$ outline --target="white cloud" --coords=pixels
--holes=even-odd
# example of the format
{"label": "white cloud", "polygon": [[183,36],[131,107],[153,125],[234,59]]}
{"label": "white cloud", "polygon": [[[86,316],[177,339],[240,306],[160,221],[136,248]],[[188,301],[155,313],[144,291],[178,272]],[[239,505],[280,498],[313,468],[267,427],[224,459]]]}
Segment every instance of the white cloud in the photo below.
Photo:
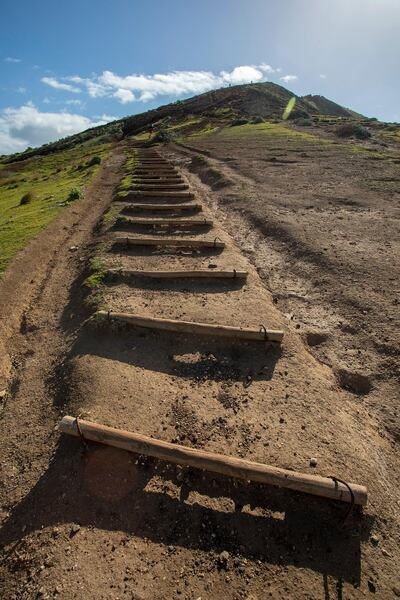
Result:
{"label": "white cloud", "polygon": [[128,103],[133,101],[135,100],[135,96],[134,95],[131,91],[127,89],[119,88],[115,93],[114,91],[113,97],[117,98],[122,104]]}
{"label": "white cloud", "polygon": [[285,83],[289,83],[289,82],[298,80],[298,76],[296,75],[287,75],[280,77],[280,80],[284,81]]}
{"label": "white cloud", "polygon": [[81,91],[80,89],[69,84],[60,82],[56,78],[52,77],[44,77],[40,80],[47,85],[55,89],[67,91],[75,93],[80,93]]}
{"label": "white cloud", "polygon": [[94,98],[101,97],[105,96],[107,93],[107,89],[101,84],[97,82],[93,79],[88,78],[84,78],[77,76],[67,77],[65,79],[74,83],[82,85],[86,87],[89,95]]}
{"label": "white cloud", "polygon": [[327,78],[326,74],[321,74],[318,76],[322,79],[326,79]]}
{"label": "white cloud", "polygon": [[2,60],[7,63],[20,63],[21,61],[21,59],[13,57],[6,57]]}
{"label": "white cloud", "polygon": [[105,97],[113,97],[123,104],[135,101],[149,102],[159,96],[169,96],[178,97],[184,95],[202,93],[222,86],[264,81],[268,75],[278,72],[270,65],[263,62],[259,65],[244,65],[235,67],[230,71],[221,71],[217,73],[209,71],[173,71],[166,73],[158,73],[150,75],[142,74],[134,74],[122,76],[107,70],[100,75],[87,78],[72,76],[63,78],[64,84],[54,78],[44,78],[48,84],[65,90],[68,85],[78,86],[80,90],[85,89],[92,98]]}
{"label": "white cloud", "polygon": [[264,76],[264,72],[259,68],[251,66],[240,66],[235,68],[230,72],[221,72],[220,76],[221,76],[223,81],[229,83],[236,85],[251,82],[251,81],[256,82],[262,80]]}
{"label": "white cloud", "polygon": [[[209,71],[173,71],[165,74],[120,76],[110,71],[105,71],[96,79],[106,94],[115,97],[124,103],[135,100],[138,94],[138,100],[146,102],[152,100],[156,97],[161,95],[178,96],[191,93],[197,94],[229,84],[233,85],[260,81],[265,79],[265,73],[273,73],[274,69],[269,65],[263,63],[257,66],[251,65],[237,66],[231,72],[223,71],[217,74]],[[126,94],[128,90],[132,95]]]}
{"label": "white cloud", "polygon": [[70,99],[65,101],[65,104],[70,105],[83,106],[84,104],[85,103],[78,99]]}
{"label": "white cloud", "polygon": [[92,119],[88,117],[67,112],[40,112],[30,101],[19,108],[7,108],[0,111],[0,153],[11,153],[21,151],[30,146],[38,146],[48,142],[53,141],[108,122],[116,118],[109,115],[104,115]]}
{"label": "white cloud", "polygon": [[27,91],[25,87],[21,86],[16,89],[17,92],[23,94],[27,92],[25,91]]}

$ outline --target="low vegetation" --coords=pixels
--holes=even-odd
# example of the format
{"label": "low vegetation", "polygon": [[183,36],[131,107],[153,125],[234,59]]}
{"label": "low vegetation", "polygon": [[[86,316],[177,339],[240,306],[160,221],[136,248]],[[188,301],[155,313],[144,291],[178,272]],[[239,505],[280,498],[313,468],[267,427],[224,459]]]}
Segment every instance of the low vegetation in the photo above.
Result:
{"label": "low vegetation", "polygon": [[33,199],[33,193],[29,191],[22,196],[20,201],[18,205],[23,206],[30,203]]}
{"label": "low vegetation", "polygon": [[106,308],[104,291],[102,285],[107,276],[107,271],[102,261],[99,257],[93,257],[89,263],[89,268],[90,274],[84,281],[82,285],[86,293],[85,302],[86,307],[93,311]]}
{"label": "low vegetation", "polygon": [[[0,161],[0,277],[11,260],[26,244],[55,218],[63,208],[73,201],[77,201],[82,197],[85,188],[98,170],[102,159],[108,155],[110,144],[95,143],[93,139],[65,150],[11,163],[10,158]],[[84,170],[78,167],[85,163]]]}
{"label": "low vegetation", "polygon": [[347,138],[354,137],[361,140],[371,138],[371,133],[365,127],[359,124],[355,123],[346,123],[341,125],[336,128],[335,133],[338,137]]}

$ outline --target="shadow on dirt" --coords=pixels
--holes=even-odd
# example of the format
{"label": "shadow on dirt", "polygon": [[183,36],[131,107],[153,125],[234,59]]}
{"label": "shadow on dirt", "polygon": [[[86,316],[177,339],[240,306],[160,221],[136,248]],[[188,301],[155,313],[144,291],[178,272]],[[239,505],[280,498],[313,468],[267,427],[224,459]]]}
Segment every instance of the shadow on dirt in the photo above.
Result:
{"label": "shadow on dirt", "polygon": [[66,362],[74,358],[86,355],[97,356],[139,367],[148,370],[165,373],[177,377],[191,378],[197,381],[211,380],[216,381],[242,381],[246,387],[256,380],[270,380],[283,350],[275,344],[262,342],[235,342],[225,339],[176,333],[165,331],[155,331],[107,321],[97,322],[93,320],[82,328],[67,358]]}
{"label": "shadow on dirt", "polygon": [[160,291],[168,291],[178,293],[204,294],[207,293],[225,293],[239,290],[245,285],[246,280],[242,278],[210,278],[209,280],[200,278],[177,278],[177,280],[165,278],[157,279],[149,277],[135,276],[128,273],[120,272],[116,271],[108,275],[105,284],[111,287],[115,285],[125,284],[133,287],[155,292]]}
{"label": "shadow on dirt", "polygon": [[[365,516],[362,523],[358,515],[353,514],[345,527],[341,524],[346,505],[324,500],[267,486],[246,483],[192,469],[183,469],[119,450],[90,443],[85,452],[79,439],[62,438],[48,469],[32,490],[16,507],[0,531],[0,542],[7,547],[30,533],[49,527],[70,523],[112,531],[120,531],[167,545],[217,552],[225,550],[233,554],[275,565],[294,565],[359,585],[360,577],[360,541],[367,536],[372,524]],[[222,498],[228,507],[224,512],[208,508],[211,498]],[[162,483],[165,494],[157,491]],[[13,545],[7,552],[12,555]]]}
{"label": "shadow on dirt", "polygon": [[[158,255],[163,256],[183,256],[186,258],[193,258],[219,256],[222,252],[224,248],[213,247],[207,248],[207,247],[199,249],[194,247],[185,247],[181,248],[171,246],[170,248],[166,247],[156,246],[127,245],[124,239],[114,242],[109,249],[109,252],[122,256],[154,256]],[[154,237],[150,233],[147,237]]]}

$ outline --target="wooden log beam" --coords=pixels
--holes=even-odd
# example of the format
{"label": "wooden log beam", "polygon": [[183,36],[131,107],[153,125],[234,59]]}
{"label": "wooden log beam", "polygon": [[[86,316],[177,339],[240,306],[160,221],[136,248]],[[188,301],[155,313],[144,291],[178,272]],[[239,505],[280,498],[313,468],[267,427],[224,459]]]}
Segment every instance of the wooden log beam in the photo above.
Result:
{"label": "wooden log beam", "polygon": [[213,221],[209,219],[190,219],[182,218],[176,219],[167,217],[159,218],[146,218],[124,217],[124,222],[128,225],[156,226],[161,227],[169,226],[184,227],[200,227],[209,226],[209,227],[213,225]]}
{"label": "wooden log beam", "polygon": [[113,243],[128,246],[132,245],[141,246],[182,247],[187,247],[223,249],[225,247],[225,243],[217,240],[218,239],[212,240],[184,239],[178,238],[146,238],[142,237],[138,238],[128,237],[115,237]]}
{"label": "wooden log beam", "polygon": [[134,177],[138,175],[150,175],[154,176],[154,175],[162,177],[178,177],[179,175],[175,170],[169,169],[137,169],[133,171],[132,172],[132,173]]}
{"label": "wooden log beam", "polygon": [[336,480],[322,476],[302,473],[230,456],[219,454],[175,444],[156,439],[140,434],[110,427],[70,416],[64,416],[58,426],[59,432],[77,437],[81,436],[85,439],[121,449],[137,454],[149,456],[172,463],[195,468],[231,477],[278,487],[349,503],[354,499],[354,504],[363,506],[367,504],[367,490],[364,486],[352,483],[348,484],[352,491],[352,495],[347,486]]}
{"label": "wooden log beam", "polygon": [[150,317],[145,317],[129,313],[116,312],[98,311],[97,315],[127,323],[134,326],[182,333],[226,337],[237,340],[248,340],[274,342],[280,343],[283,338],[283,331],[279,330],[269,330],[259,327],[258,329],[202,323]]}
{"label": "wooden log beam", "polygon": [[106,273],[115,274],[119,274],[123,277],[141,277],[157,279],[180,279],[184,278],[219,279],[246,279],[248,275],[248,271],[234,270],[220,270],[214,269],[192,270],[170,271],[165,271],[133,270],[129,270],[118,268],[114,269],[109,269]]}
{"label": "wooden log beam", "polygon": [[176,171],[172,171],[168,169],[163,170],[155,169],[139,169],[137,170],[132,172],[133,177],[141,176],[145,175],[155,177],[153,176],[160,177],[179,177],[179,175]]}
{"label": "wooden log beam", "polygon": [[175,191],[177,192],[170,191],[166,191],[160,190],[159,192],[155,191],[150,191],[142,190],[144,191],[137,190],[139,191],[130,191],[128,194],[129,197],[138,197],[142,196],[153,197],[166,197],[166,198],[170,197],[175,198],[194,198],[194,194],[190,192],[184,191]]}
{"label": "wooden log beam", "polygon": [[134,182],[131,190],[134,191],[144,190],[145,191],[178,191],[190,189],[188,185],[184,183],[166,183],[162,182],[158,183]]}
{"label": "wooden log beam", "polygon": [[123,210],[129,212],[137,210],[162,211],[188,211],[193,210],[198,211],[202,211],[202,205],[200,204],[187,203],[187,204],[150,204],[140,203],[131,203]]}
{"label": "wooden log beam", "polygon": [[160,183],[164,184],[173,184],[184,183],[184,181],[180,176],[172,177],[158,177],[158,178],[151,176],[141,176],[139,177],[134,177],[133,180],[134,183],[158,184]]}

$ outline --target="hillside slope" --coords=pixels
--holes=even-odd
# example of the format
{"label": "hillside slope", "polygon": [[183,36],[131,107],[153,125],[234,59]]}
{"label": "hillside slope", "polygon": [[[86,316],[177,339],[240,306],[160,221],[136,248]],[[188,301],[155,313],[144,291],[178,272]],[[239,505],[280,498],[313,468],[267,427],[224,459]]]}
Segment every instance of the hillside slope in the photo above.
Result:
{"label": "hillside slope", "polygon": [[112,141],[148,130],[149,126],[167,120],[177,124],[194,117],[211,120],[214,125],[228,125],[233,119],[261,117],[265,119],[281,119],[285,108],[292,97],[296,96],[296,104],[290,118],[294,118],[315,115],[347,117],[361,116],[321,96],[310,96],[299,97],[285,87],[269,82],[249,84],[221,88],[184,100],[168,104],[146,112],[120,119],[44,145],[39,148],[30,148],[23,152],[1,158],[0,162],[7,163],[65,150],[87,141],[94,140],[104,142]]}
{"label": "hillside slope", "polygon": [[331,100],[328,99],[320,95],[310,95],[302,96],[302,100],[306,105],[312,114],[318,114],[328,116],[364,118],[361,114],[344,107]]}

